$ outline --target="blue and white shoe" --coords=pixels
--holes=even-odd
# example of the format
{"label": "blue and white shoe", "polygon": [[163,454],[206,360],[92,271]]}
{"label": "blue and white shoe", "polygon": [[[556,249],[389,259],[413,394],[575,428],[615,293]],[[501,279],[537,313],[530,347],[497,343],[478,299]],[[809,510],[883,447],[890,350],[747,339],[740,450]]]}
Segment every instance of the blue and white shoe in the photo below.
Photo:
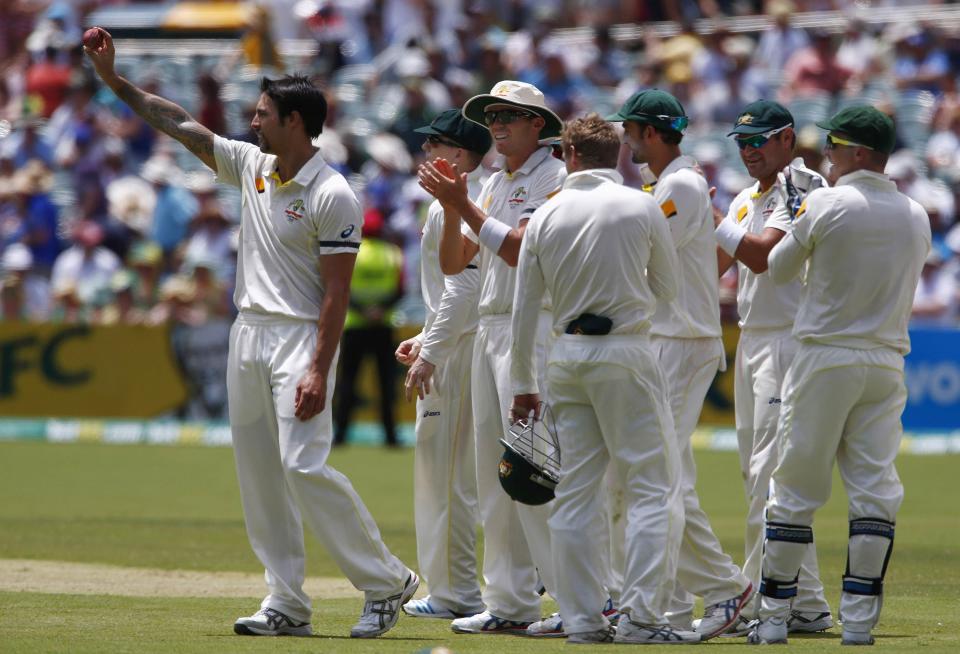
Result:
{"label": "blue and white shoe", "polygon": [[360,619],[351,630],[350,638],[375,638],[390,630],[398,620],[401,606],[407,603],[416,592],[420,582],[419,577],[412,571],[408,571],[409,573],[402,587],[398,589],[396,593],[386,597],[366,600]]}
{"label": "blue and white shoe", "polygon": [[461,612],[457,612],[437,603],[429,596],[422,599],[415,599],[410,601],[403,605],[402,609],[405,614],[412,617],[445,619],[450,620],[459,618],[468,617],[481,613],[484,609],[481,607],[473,611]]}
{"label": "blue and white shoe", "polygon": [[692,644],[701,642],[701,635],[696,632],[677,629],[668,625],[645,625],[633,622],[628,616],[623,616],[618,625],[614,639],[614,643],[623,644]]}
{"label": "blue and white shoe", "polygon": [[237,619],[234,625],[234,631],[237,635],[256,636],[308,636],[312,635],[311,623],[295,621],[285,614],[272,608],[263,608],[253,615]]}
{"label": "blue and white shoe", "polygon": [[792,609],[790,617],[787,620],[788,632],[793,633],[815,633],[824,631],[833,627],[833,621],[830,612],[803,612]]}
{"label": "blue and white shoe", "polygon": [[741,612],[753,595],[753,584],[748,584],[747,588],[739,595],[730,599],[710,605],[705,608],[704,616],[698,623],[695,629],[701,636],[702,640],[706,641],[722,634],[737,622]]}
{"label": "blue and white shoe", "polygon": [[529,637],[542,637],[561,638],[566,636],[563,626],[563,621],[559,613],[555,613],[550,616],[539,621],[532,623],[527,627],[525,635]]}
{"label": "blue and white shoe", "polygon": [[451,622],[451,628],[455,633],[470,634],[498,634],[525,635],[527,628],[533,623],[522,621],[513,621],[500,618],[487,611],[483,612],[473,616],[456,619]]}

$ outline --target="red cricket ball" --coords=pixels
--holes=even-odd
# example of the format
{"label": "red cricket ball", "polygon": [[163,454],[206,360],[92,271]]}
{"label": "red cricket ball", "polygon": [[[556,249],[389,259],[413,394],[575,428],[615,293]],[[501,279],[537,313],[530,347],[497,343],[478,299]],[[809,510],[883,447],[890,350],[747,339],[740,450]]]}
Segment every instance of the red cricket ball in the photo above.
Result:
{"label": "red cricket ball", "polygon": [[104,38],[101,28],[97,27],[93,27],[84,32],[82,40],[84,46],[91,50],[95,50],[103,44]]}

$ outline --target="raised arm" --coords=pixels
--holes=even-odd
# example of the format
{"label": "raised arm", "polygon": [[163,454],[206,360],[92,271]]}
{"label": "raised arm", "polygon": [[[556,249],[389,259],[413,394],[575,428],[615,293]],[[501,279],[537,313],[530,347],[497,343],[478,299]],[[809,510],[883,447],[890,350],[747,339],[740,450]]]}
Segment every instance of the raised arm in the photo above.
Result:
{"label": "raised arm", "polygon": [[84,46],[84,50],[91,61],[96,72],[121,100],[155,129],[168,135],[181,143],[209,167],[213,170],[217,170],[214,154],[214,134],[194,119],[185,109],[174,103],[144,91],[116,73],[114,66],[115,50],[111,35],[101,28],[96,28],[100,34],[99,44],[92,48]]}

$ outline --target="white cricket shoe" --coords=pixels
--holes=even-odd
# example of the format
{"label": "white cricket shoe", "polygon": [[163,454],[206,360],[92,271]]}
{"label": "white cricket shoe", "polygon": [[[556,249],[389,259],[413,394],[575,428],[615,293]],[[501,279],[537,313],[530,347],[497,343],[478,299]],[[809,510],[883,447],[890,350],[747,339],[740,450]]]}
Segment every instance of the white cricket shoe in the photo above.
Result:
{"label": "white cricket shoe", "polygon": [[253,615],[237,619],[234,625],[234,631],[237,635],[258,636],[312,636],[312,629],[309,622],[298,622],[281,612],[271,608],[263,608]]}
{"label": "white cricket shoe", "polygon": [[409,571],[409,575],[401,589],[397,592],[385,598],[367,600],[358,623],[351,629],[350,638],[374,638],[381,635],[391,629],[396,623],[399,617],[400,607],[411,599],[419,586],[420,581],[416,573]]}
{"label": "white cricket shoe", "polygon": [[[719,637],[726,638],[737,638],[746,636],[758,625],[758,620],[750,620],[746,618],[741,614],[727,630],[720,634]],[[697,619],[693,621],[693,629],[699,632],[699,625],[702,619]]]}
{"label": "white cricket shoe", "polygon": [[550,616],[539,621],[531,623],[526,630],[525,635],[531,637],[545,637],[560,638],[565,636],[563,621],[559,613],[555,613]]}
{"label": "white cricket shoe", "polygon": [[692,644],[701,642],[701,635],[693,631],[680,630],[668,625],[644,625],[634,622],[625,614],[621,614],[614,641],[619,644]]}
{"label": "white cricket shoe", "polygon": [[740,595],[711,605],[705,608],[704,616],[695,627],[695,631],[701,634],[702,640],[706,641],[722,634],[737,622],[741,612],[753,595],[753,586],[751,582]]}
{"label": "white cricket shoe", "polygon": [[456,619],[451,622],[451,628],[455,633],[472,634],[500,634],[525,635],[527,628],[533,623],[522,621],[511,621],[496,616],[487,611],[483,612],[473,616]]}
{"label": "white cricket shoe", "polygon": [[604,629],[587,632],[576,633],[568,635],[567,640],[567,644],[589,644],[610,643],[614,642],[614,635],[616,631],[612,626]]}
{"label": "white cricket shoe", "polygon": [[750,633],[747,638],[748,644],[758,645],[777,644],[787,644],[787,639],[788,631],[786,618],[778,617],[771,617],[764,619],[760,619],[757,625]]}
{"label": "white cricket shoe", "polygon": [[814,633],[824,631],[833,627],[832,615],[828,612],[804,612],[793,610],[787,621],[788,632],[793,633]]}
{"label": "white cricket shoe", "polygon": [[413,599],[403,605],[402,609],[404,613],[412,617],[431,618],[447,619],[448,620],[475,615],[483,611],[483,607],[471,611],[461,612],[454,611],[436,602],[429,595],[425,598],[421,599]]}

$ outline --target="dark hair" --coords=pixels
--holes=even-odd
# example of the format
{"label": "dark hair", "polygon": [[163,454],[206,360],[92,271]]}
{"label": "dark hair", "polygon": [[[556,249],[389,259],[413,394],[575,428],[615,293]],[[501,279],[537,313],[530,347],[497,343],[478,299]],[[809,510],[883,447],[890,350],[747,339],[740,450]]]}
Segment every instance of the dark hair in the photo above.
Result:
{"label": "dark hair", "polygon": [[320,134],[327,114],[327,103],[321,90],[315,86],[308,77],[301,75],[287,75],[280,79],[272,80],[265,77],[261,80],[260,90],[270,98],[276,106],[281,120],[289,116],[295,111],[299,113],[303,121],[306,133],[312,138]]}
{"label": "dark hair", "polygon": [[663,143],[670,145],[679,145],[683,138],[683,133],[670,129],[662,129],[654,126],[654,128],[659,134]]}

